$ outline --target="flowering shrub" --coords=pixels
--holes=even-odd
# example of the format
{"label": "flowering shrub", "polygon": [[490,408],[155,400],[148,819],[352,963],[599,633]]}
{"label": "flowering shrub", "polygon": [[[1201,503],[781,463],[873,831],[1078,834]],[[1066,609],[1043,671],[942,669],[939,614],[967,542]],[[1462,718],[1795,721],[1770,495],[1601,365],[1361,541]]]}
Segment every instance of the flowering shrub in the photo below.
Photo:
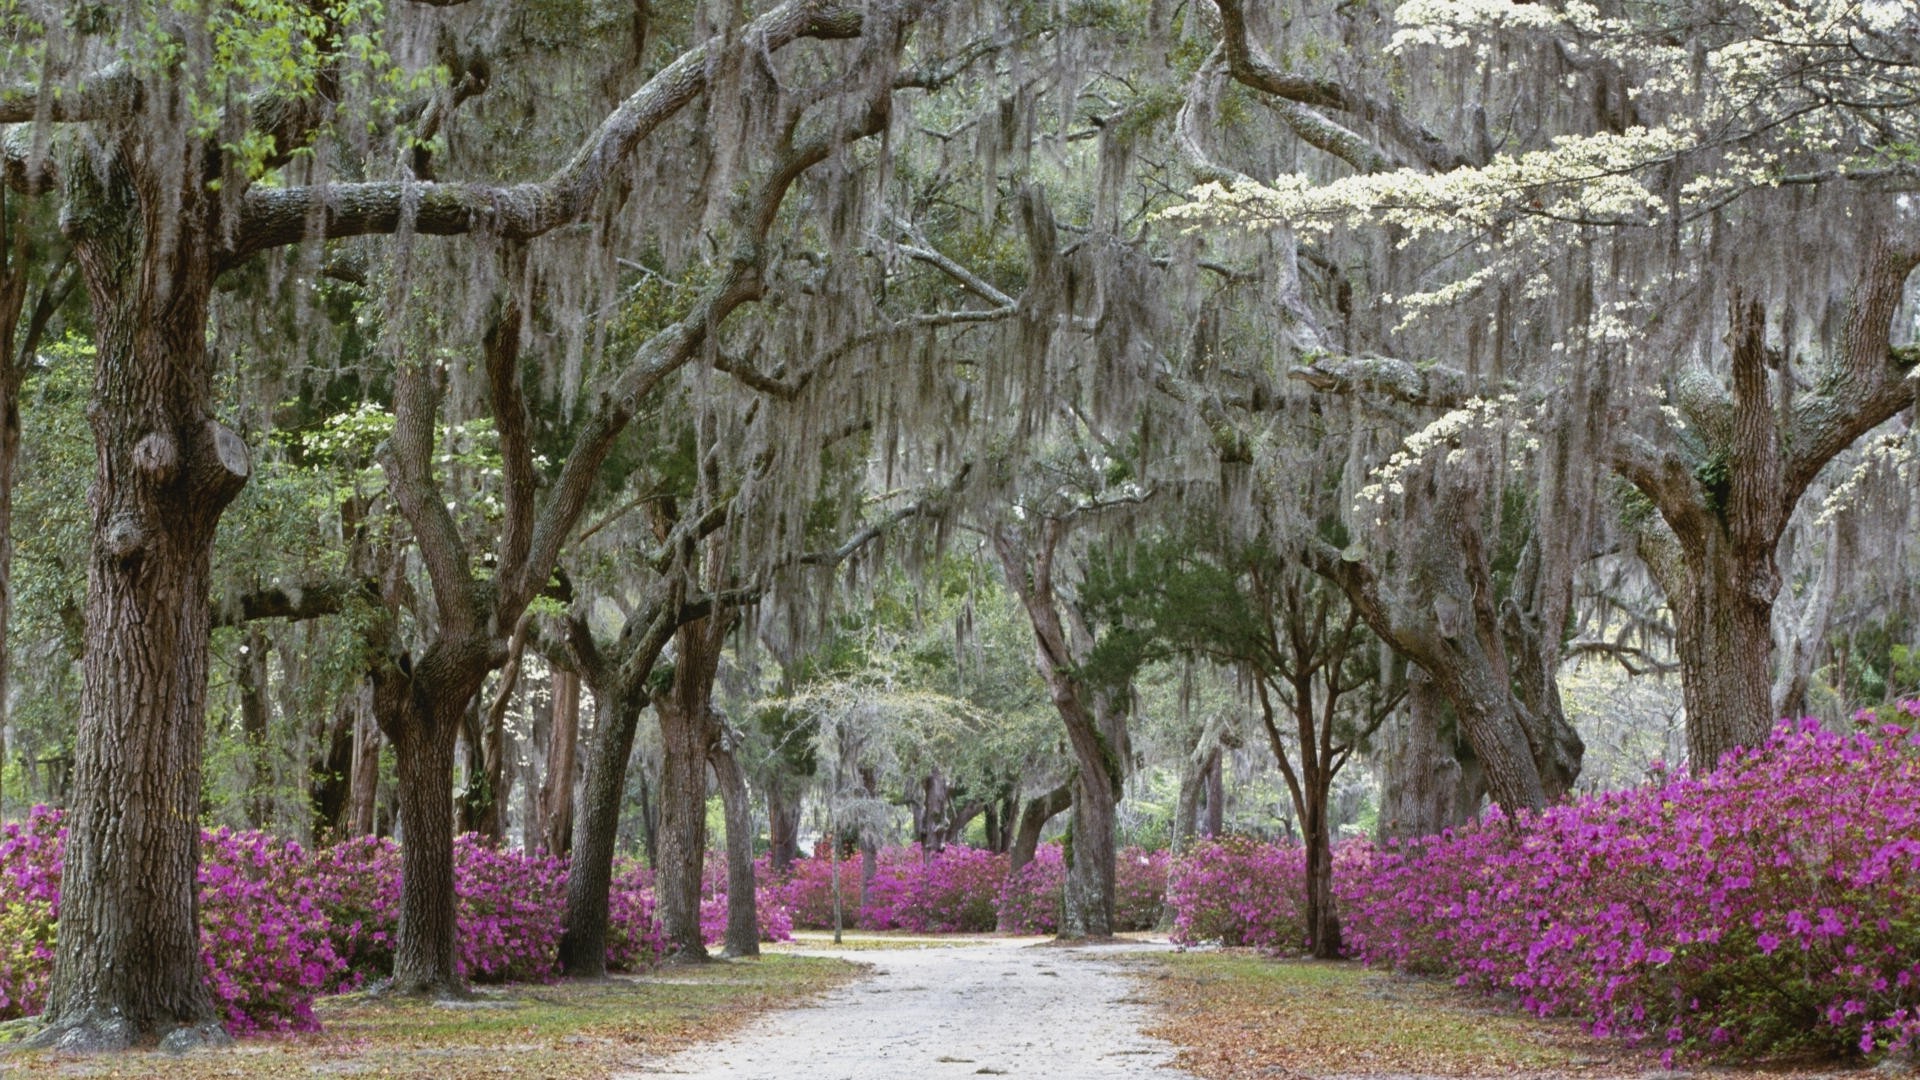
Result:
{"label": "flowering shrub", "polygon": [[1163,849],[1151,851],[1135,848],[1120,850],[1116,858],[1115,929],[1122,931],[1151,931],[1158,923],[1162,914],[1169,882],[1170,853]]}
{"label": "flowering shrub", "polygon": [[1006,856],[979,849],[953,846],[926,857],[918,844],[884,851],[879,861],[879,871],[869,890],[869,901],[861,913],[861,926],[872,930],[901,929],[919,933],[982,932],[994,930],[997,917],[997,900],[1006,872]]}
{"label": "flowering shrub", "polygon": [[199,874],[201,948],[214,1001],[224,1011],[227,1030],[237,1035],[261,1029],[310,1029],[317,1026],[312,1013],[313,996],[325,992],[347,968],[330,941],[328,919],[307,869],[305,852],[298,844],[255,831],[241,832],[224,829],[203,833]]}
{"label": "flowering shrub", "polygon": [[[328,917],[305,870],[305,854],[298,845],[279,841],[264,834],[223,830],[203,833],[200,873],[201,949],[212,993],[232,1033],[313,1027],[312,1000],[345,970],[328,937]],[[65,832],[59,811],[36,806],[25,823],[6,825],[0,836],[0,964],[0,1017],[31,1015],[43,1009],[52,967]]]}
{"label": "flowering shrub", "polygon": [[[834,884],[831,860],[823,853],[811,858],[793,860],[787,881],[777,887],[778,904],[788,912],[792,926],[813,929],[831,929],[834,924]],[[839,883],[844,922],[848,926],[857,925],[860,913],[861,869],[858,857],[839,862]]]}
{"label": "flowering shrub", "polygon": [[333,844],[314,853],[308,871],[316,885],[316,898],[327,915],[333,949],[348,969],[334,990],[355,988],[365,981],[391,973],[400,902],[400,855],[398,846],[389,838],[362,836]]}
{"label": "flowering shrub", "polygon": [[1462,983],[1514,991],[1536,1013],[1582,1015],[1593,1030],[1683,1053],[1752,1055],[1793,1050],[1865,1054],[1920,1042],[1920,738],[1897,725],[1841,736],[1808,722],[1781,726],[1767,744],[1708,775],[1597,797],[1510,823],[1496,815],[1485,825],[1375,852],[1369,872],[1342,884],[1348,944],[1367,961],[1455,975]]}
{"label": "flowering shrub", "polygon": [[462,977],[480,982],[542,981],[554,978],[558,971],[558,946],[565,927],[566,864],[558,859],[528,855],[511,848],[493,846],[474,834],[465,834],[455,840],[455,889],[458,899],[458,968]]}
{"label": "flowering shrub", "polygon": [[54,957],[54,933],[64,835],[59,812],[44,806],[35,806],[27,821],[0,826],[0,1019],[11,1019],[37,1012],[43,1007]]}
{"label": "flowering shrub", "polygon": [[1307,939],[1304,905],[1305,848],[1295,845],[1259,843],[1241,838],[1201,841],[1181,858],[1167,887],[1167,902],[1175,911],[1173,938],[1182,944],[1216,939],[1226,945],[1298,950]]}
{"label": "flowering shrub", "polygon": [[[1001,927],[1016,933],[1051,934],[1058,929],[1065,873],[1060,845],[1043,845],[1018,873],[1008,875],[1006,856],[975,848],[948,846],[928,860],[918,845],[881,849],[865,906],[860,905],[860,861],[855,857],[839,863],[846,925],[872,930],[898,929],[921,933],[988,932]],[[1169,866],[1167,853],[1128,849],[1118,852],[1116,863],[1116,929],[1151,929],[1159,921]],[[794,861],[790,877],[779,887],[774,899],[790,914],[792,925],[816,929],[831,929],[833,896],[830,860],[818,854],[813,858]]]}
{"label": "flowering shrub", "polygon": [[1062,908],[1065,874],[1063,854],[1059,844],[1042,845],[1030,861],[1008,876],[1002,888],[1000,898],[1001,925],[1010,932],[1032,934],[1049,934],[1057,932]]}
{"label": "flowering shrub", "polygon": [[610,886],[606,957],[607,969],[614,971],[631,971],[653,965],[666,953],[666,942],[655,914],[652,871],[631,860],[616,863]]}
{"label": "flowering shrub", "polygon": [[[388,839],[357,838],[310,855],[298,845],[263,833],[222,830],[203,832],[199,880],[202,953],[211,990],[230,1032],[311,1028],[313,998],[390,972],[399,909],[400,849]],[[455,842],[461,973],[476,981],[551,978],[556,969],[565,902],[565,865],[559,861],[490,847],[470,835]],[[0,826],[0,1020],[41,1011],[53,962],[64,832],[57,810],[36,806],[27,821]],[[625,969],[650,963],[660,954],[661,937],[653,913],[650,876],[631,866],[616,878],[611,897],[608,964]],[[783,910],[763,900],[763,932],[786,934]]]}

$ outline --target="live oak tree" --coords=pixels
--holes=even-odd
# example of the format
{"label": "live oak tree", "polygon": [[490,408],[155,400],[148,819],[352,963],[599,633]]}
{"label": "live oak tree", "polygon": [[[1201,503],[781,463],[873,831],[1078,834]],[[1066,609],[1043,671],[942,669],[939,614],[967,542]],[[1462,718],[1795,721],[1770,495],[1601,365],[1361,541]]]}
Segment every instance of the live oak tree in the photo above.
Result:
{"label": "live oak tree", "polygon": [[[1421,264],[1398,258],[1382,268],[1409,326],[1451,329],[1459,348],[1439,348],[1412,332],[1383,335],[1372,348],[1387,356],[1438,357],[1438,366],[1337,354],[1301,357],[1304,378],[1370,382],[1379,393],[1452,406],[1503,393],[1509,378],[1547,394],[1584,368],[1602,411],[1590,454],[1638,492],[1641,552],[1668,595],[1684,677],[1691,760],[1702,770],[1761,738],[1770,723],[1771,616],[1780,581],[1777,544],[1802,493],[1835,455],[1913,403],[1915,356],[1893,329],[1915,260],[1914,75],[1920,25],[1904,4],[1743,1],[1707,10],[1687,5],[1402,4],[1389,51],[1428,60],[1437,80],[1484,87],[1479,103],[1454,101],[1444,85],[1422,85],[1419,102],[1364,103],[1336,61],[1290,71],[1267,44],[1276,30],[1236,3],[1221,3],[1223,69],[1301,121],[1300,138],[1346,160],[1352,172],[1285,175],[1270,184],[1214,183],[1185,213],[1311,232],[1350,227],[1426,254]],[[1555,424],[1580,422],[1557,408]]]}
{"label": "live oak tree", "polygon": [[[857,36],[869,16],[893,23],[897,16],[802,2],[775,8],[711,43],[696,43],[608,111],[568,159],[543,180],[511,183],[430,180],[432,141],[455,106],[485,87],[485,64],[465,65],[440,89],[399,69],[382,49],[377,6],[343,1],[316,6],[276,3],[247,9],[35,4],[10,7],[5,28],[7,85],[0,93],[0,122],[26,125],[6,132],[0,170],[13,190],[64,199],[63,224],[89,293],[98,358],[93,417],[99,447],[87,605],[88,644],[61,940],[42,1042],[71,1047],[115,1047],[165,1036],[179,1045],[219,1035],[199,964],[195,912],[196,818],[207,663],[209,551],[221,514],[252,473],[247,445],[219,421],[207,328],[213,284],[220,275],[285,245],[370,234],[449,235],[479,231],[500,242],[519,243],[583,218],[649,135],[706,89],[716,51],[735,41],[772,54],[798,38]],[[450,933],[417,909],[410,925],[405,984],[439,985],[451,977]],[[482,604],[447,595],[458,654],[492,649]],[[403,166],[364,139],[332,137],[382,123],[414,146]],[[453,591],[471,572],[436,555],[435,582]],[[562,539],[549,533],[529,540],[527,567]],[[501,582],[508,604],[545,580]],[[438,17],[403,3],[392,18]],[[558,489],[598,464],[584,456]],[[431,395],[423,372],[410,394]]]}

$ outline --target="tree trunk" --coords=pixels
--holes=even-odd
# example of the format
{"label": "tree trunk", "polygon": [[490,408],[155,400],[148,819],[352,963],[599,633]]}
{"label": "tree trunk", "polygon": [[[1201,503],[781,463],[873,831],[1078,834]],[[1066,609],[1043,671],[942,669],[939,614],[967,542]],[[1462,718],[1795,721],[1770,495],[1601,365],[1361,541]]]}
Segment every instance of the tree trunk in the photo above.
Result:
{"label": "tree trunk", "polygon": [[[553,856],[567,856],[573,832],[573,810],[579,718],[579,680],[577,674],[557,668],[552,671],[552,694],[551,717],[546,755],[546,771],[539,793],[539,813],[544,851]],[[632,729],[628,732],[628,749],[630,753]],[[623,760],[621,771],[623,789],[625,768]]]}
{"label": "tree trunk", "polygon": [[369,836],[375,833],[378,783],[380,770],[380,731],[371,709],[370,687],[362,686],[353,694],[353,740],[350,789],[345,829],[347,836]]}
{"label": "tree trunk", "polygon": [[1089,770],[1083,765],[1074,779],[1070,840],[1065,851],[1066,871],[1064,908],[1058,936],[1065,940],[1111,938],[1113,929],[1115,862],[1114,824],[1117,799],[1104,768]]}
{"label": "tree trunk", "polygon": [[214,419],[211,364],[207,352],[207,303],[215,266],[199,174],[168,191],[173,179],[136,183],[128,160],[105,147],[70,157],[67,226],[91,299],[97,360],[90,416],[96,440],[82,700],[75,749],[75,799],[68,821],[60,930],[48,1007],[36,1043],[75,1049],[109,1049],[160,1039],[175,1047],[224,1036],[206,983],[197,926],[198,832],[211,613],[208,594],[212,542],[220,516],[251,474],[246,444]]}
{"label": "tree trunk", "polygon": [[240,698],[241,726],[247,757],[247,787],[244,798],[245,816],[249,827],[259,830],[269,826],[272,777],[268,753],[268,732],[271,710],[268,698],[268,644],[264,633],[256,622],[248,626],[235,679]]}
{"label": "tree trunk", "polygon": [[791,864],[799,855],[798,838],[801,814],[801,796],[798,784],[790,784],[787,777],[776,776],[766,789],[770,837],[770,862],[775,873],[784,876],[791,873]]}
{"label": "tree trunk", "polygon": [[1224,834],[1224,753],[1217,747],[1208,760],[1204,775],[1205,809],[1204,835],[1210,838],[1218,838]]}
{"label": "tree trunk", "polygon": [[1426,672],[1414,668],[1408,672],[1408,691],[1402,715],[1388,721],[1383,732],[1380,762],[1382,803],[1378,827],[1379,839],[1408,839],[1432,835],[1461,823],[1454,813],[1461,784],[1461,768],[1452,750],[1442,738],[1444,699]]}
{"label": "tree trunk", "polygon": [[588,760],[585,788],[573,833],[568,885],[566,930],[559,949],[564,972],[575,979],[604,977],[612,868],[617,841],[620,813],[624,800],[628,765],[643,704],[637,696],[621,693],[615,687],[595,686],[594,690],[598,732]]}
{"label": "tree trunk", "polygon": [[486,642],[443,639],[429,647],[410,673],[396,666],[376,668],[375,713],[395,749],[402,853],[400,912],[395,951],[392,991],[402,995],[440,997],[464,995],[465,987],[457,967],[458,938],[453,847],[455,821],[452,788],[452,770],[456,741],[491,665]]}
{"label": "tree trunk", "polygon": [[1045,825],[1059,814],[1066,811],[1072,803],[1072,789],[1070,784],[1063,784],[1048,792],[1029,800],[1021,812],[1013,841],[1009,850],[1009,873],[1016,872],[1034,858]]}
{"label": "tree trunk", "polygon": [[730,957],[755,956],[759,954],[759,934],[753,850],[753,828],[750,799],[744,771],[721,737],[714,740],[709,755],[725,811],[728,887],[728,915],[723,952]]}
{"label": "tree trunk", "polygon": [[[995,529],[994,542],[1008,581],[1019,595],[1035,635],[1036,665],[1065,728],[1074,756],[1072,842],[1067,853],[1066,904],[1058,935],[1064,939],[1111,937],[1113,921],[1115,868],[1114,833],[1115,810],[1129,757],[1124,713],[1116,702],[1082,684],[1054,588],[1052,564],[1067,527],[1065,521],[1045,520],[1030,548],[1028,538],[1003,527]],[[1076,622],[1081,638],[1091,636]]]}
{"label": "tree trunk", "polygon": [[1758,579],[1734,558],[1707,559],[1689,566],[1685,590],[1672,605],[1675,618],[1676,653],[1681,664],[1690,761],[1697,772],[1709,771],[1739,749],[1756,747],[1764,742],[1772,723],[1770,663],[1773,651],[1771,590],[1763,597],[1745,584]]}
{"label": "tree trunk", "polygon": [[[23,365],[16,360],[15,343],[18,322],[25,305],[28,274],[19,257],[26,251],[25,243],[13,244],[14,230],[24,228],[24,222],[14,216],[11,206],[0,210],[7,215],[0,223],[0,777],[5,773],[10,663],[8,632],[14,591],[11,584],[12,549],[12,490],[21,434],[19,404]],[[4,816],[4,789],[0,787],[0,816]]]}
{"label": "tree trunk", "polygon": [[673,959],[699,963],[707,958],[699,923],[701,881],[706,841],[706,813],[708,750],[712,736],[711,693],[720,653],[717,621],[711,618],[690,622],[676,633],[677,653],[671,692],[655,704],[662,735],[663,759],[661,768],[659,859],[656,869],[656,905]]}
{"label": "tree trunk", "polygon": [[1312,956],[1321,959],[1336,959],[1342,955],[1343,943],[1333,890],[1333,854],[1329,816],[1330,776],[1324,774],[1306,785],[1302,828],[1306,858],[1306,919]]}
{"label": "tree trunk", "polygon": [[338,835],[348,828],[355,745],[355,728],[358,717],[357,692],[349,691],[335,701],[319,734],[319,755],[312,763],[308,797],[309,821],[312,834],[316,838]]}

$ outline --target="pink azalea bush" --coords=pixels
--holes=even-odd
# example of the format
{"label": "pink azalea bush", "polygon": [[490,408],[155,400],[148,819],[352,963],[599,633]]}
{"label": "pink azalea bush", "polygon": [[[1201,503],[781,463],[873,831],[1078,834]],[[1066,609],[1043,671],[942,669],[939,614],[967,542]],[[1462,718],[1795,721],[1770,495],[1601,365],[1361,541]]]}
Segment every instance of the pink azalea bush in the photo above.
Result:
{"label": "pink azalea bush", "polygon": [[609,971],[631,971],[643,969],[657,963],[666,951],[666,941],[655,913],[652,871],[631,859],[616,862],[610,886],[606,955],[606,963]]}
{"label": "pink azalea bush", "polygon": [[[305,874],[306,854],[299,846],[258,832],[204,831],[199,872],[201,949],[212,994],[232,1033],[313,1028],[312,1001],[346,969],[328,937],[328,917],[312,880]],[[65,832],[60,811],[36,806],[25,823],[8,824],[0,834],[0,918],[0,1003],[0,1019],[35,1014],[44,1007],[53,958]]]}
{"label": "pink azalea bush", "polygon": [[[358,838],[309,854],[300,845],[261,833],[222,829],[203,832],[199,878],[202,953],[212,994],[231,1033],[312,1028],[312,999],[390,973],[399,911],[400,849],[390,839]],[[557,973],[557,948],[564,925],[565,863],[489,846],[470,836],[455,841],[460,972],[474,982],[549,979]],[[35,1014],[44,1007],[54,957],[64,833],[60,811],[36,806],[26,821],[0,826],[0,1020]],[[608,958],[617,970],[649,965],[662,953],[649,877],[631,867],[613,883]],[[784,912],[775,910],[765,921],[779,933]]]}
{"label": "pink azalea bush", "polygon": [[[833,863],[824,851],[811,858],[793,860],[786,880],[777,885],[777,901],[788,914],[792,926],[818,930],[832,929],[834,922],[834,884]],[[839,886],[845,926],[858,925],[861,891],[861,866],[857,856],[839,861]],[[773,881],[774,877],[769,871],[762,880]]]}
{"label": "pink azalea bush", "polygon": [[885,850],[879,861],[879,871],[869,890],[869,901],[860,914],[862,927],[877,930],[900,929],[918,933],[959,933],[992,931],[997,919],[997,898],[1006,873],[1006,856],[979,849],[952,845],[927,857],[918,844]]}
{"label": "pink azalea bush", "polygon": [[384,837],[361,836],[338,842],[313,853],[308,872],[315,882],[318,899],[326,914],[333,948],[347,968],[335,989],[352,989],[391,972],[400,903],[400,854],[398,845]]}
{"label": "pink azalea bush", "polygon": [[6,823],[0,830],[0,1021],[36,1013],[43,1007],[54,957],[54,927],[58,901],[64,837],[60,812],[44,806],[35,806],[26,822]]}
{"label": "pink azalea bush", "polygon": [[1030,861],[1008,876],[1001,889],[999,900],[1002,927],[1011,932],[1029,934],[1051,934],[1057,932],[1062,908],[1065,877],[1064,856],[1059,844],[1047,844],[1038,848]]}
{"label": "pink azalea bush", "polygon": [[264,1029],[306,1030],[318,1027],[311,1010],[314,997],[325,992],[347,968],[328,937],[328,922],[312,878],[306,874],[306,854],[300,845],[261,832],[221,829],[203,833],[199,873],[201,949],[214,1002],[225,1012],[225,1027],[236,1035]]}
{"label": "pink azalea bush", "polygon": [[[1920,739],[1907,727],[1888,725],[1841,735],[1806,722],[1781,725],[1766,744],[1711,773],[1588,799],[1511,822],[1495,814],[1481,826],[1375,852],[1369,872],[1342,885],[1348,943],[1366,961],[1452,975],[1465,984],[1512,992],[1530,1011],[1583,1017],[1594,1031],[1661,1048],[1666,1056],[1814,1051],[1831,1054],[1912,1051],[1920,1041],[1920,769]],[[1920,717],[1920,705],[1906,704],[1906,723]]]}
{"label": "pink azalea bush", "polygon": [[546,856],[531,856],[512,848],[494,846],[473,833],[455,840],[455,891],[458,898],[458,969],[462,977],[476,982],[547,981],[558,976],[558,944],[565,928],[566,863]]}
{"label": "pink azalea bush", "polygon": [[1118,853],[1116,859],[1115,929],[1122,931],[1147,931],[1157,927],[1164,909],[1171,865],[1171,854],[1164,849],[1151,851],[1137,848],[1127,848]]}
{"label": "pink azalea bush", "polygon": [[1174,909],[1173,939],[1182,944],[1216,940],[1225,945],[1298,950],[1307,939],[1304,905],[1305,850],[1298,845],[1261,843],[1240,837],[1197,842],[1180,860],[1167,887],[1167,904]]}

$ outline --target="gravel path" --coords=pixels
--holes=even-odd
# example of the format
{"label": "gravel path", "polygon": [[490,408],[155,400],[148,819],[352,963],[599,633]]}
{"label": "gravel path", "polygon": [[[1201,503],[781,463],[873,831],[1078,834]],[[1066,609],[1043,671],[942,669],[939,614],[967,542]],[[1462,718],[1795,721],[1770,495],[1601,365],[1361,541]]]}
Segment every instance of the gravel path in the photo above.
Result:
{"label": "gravel path", "polygon": [[1152,1077],[1161,1080],[1192,1080],[1190,1074],[1166,1067],[1174,1048],[1139,1032],[1149,1013],[1137,998],[1138,988],[1112,961],[1114,951],[1165,946],[1113,946],[1073,949],[999,941],[954,948],[872,950],[840,955],[875,966],[874,976],[834,992],[812,1006],[772,1014],[726,1041],[697,1047],[621,1076],[635,1078],[665,1075],[732,1080],[934,1080],[989,1075],[1067,1080]]}

